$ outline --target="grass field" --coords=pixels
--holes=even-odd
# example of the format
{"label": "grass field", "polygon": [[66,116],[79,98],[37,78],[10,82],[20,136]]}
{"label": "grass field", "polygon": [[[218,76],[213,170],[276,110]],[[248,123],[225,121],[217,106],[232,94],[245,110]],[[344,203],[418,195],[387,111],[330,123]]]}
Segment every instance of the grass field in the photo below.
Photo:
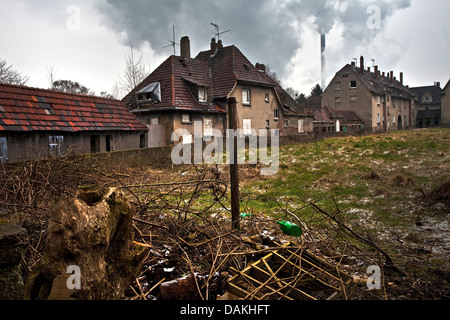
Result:
{"label": "grass field", "polygon": [[[261,212],[276,216],[283,216],[283,208],[287,208],[307,224],[314,224],[327,230],[327,226],[309,203],[314,203],[330,214],[338,213],[337,217],[355,230],[382,245],[407,269],[419,279],[421,275],[433,283],[441,278],[441,272],[449,276],[450,239],[449,217],[450,209],[450,129],[432,129],[426,130],[402,131],[362,137],[335,138],[301,145],[284,146],[280,148],[280,169],[277,175],[261,178],[245,179],[241,186],[242,200],[248,211]],[[444,281],[442,285],[448,289],[448,283]]]}

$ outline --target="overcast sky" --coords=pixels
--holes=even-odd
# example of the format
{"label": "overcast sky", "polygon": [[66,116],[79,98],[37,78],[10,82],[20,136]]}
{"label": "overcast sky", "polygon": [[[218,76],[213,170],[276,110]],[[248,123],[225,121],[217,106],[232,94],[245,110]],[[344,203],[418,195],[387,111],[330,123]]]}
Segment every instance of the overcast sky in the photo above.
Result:
{"label": "overcast sky", "polygon": [[[174,51],[172,47],[164,48],[172,37],[172,26],[175,25],[177,43],[182,36],[189,35],[191,42],[191,54],[194,58],[199,51],[208,49],[214,30],[210,23],[218,24],[221,31],[232,30],[220,36],[225,46],[234,44],[254,63],[259,62],[270,66],[271,70],[276,72],[284,87],[290,87],[307,94],[314,85],[321,82],[320,32],[327,34],[326,65],[326,84],[330,81],[334,74],[347,63],[362,55],[366,58],[366,66],[379,65],[380,71],[404,72],[405,83],[411,86],[431,85],[438,80],[443,87],[450,77],[450,28],[447,20],[450,15],[450,2],[445,0],[221,0],[41,0],[0,0],[0,58],[5,60],[30,79],[26,85],[48,89],[47,69],[51,66],[56,70],[56,78],[76,81],[96,92],[106,91],[110,92],[124,71],[124,62],[129,36],[142,54],[148,71],[152,71]],[[175,52],[179,56],[179,46]]]}

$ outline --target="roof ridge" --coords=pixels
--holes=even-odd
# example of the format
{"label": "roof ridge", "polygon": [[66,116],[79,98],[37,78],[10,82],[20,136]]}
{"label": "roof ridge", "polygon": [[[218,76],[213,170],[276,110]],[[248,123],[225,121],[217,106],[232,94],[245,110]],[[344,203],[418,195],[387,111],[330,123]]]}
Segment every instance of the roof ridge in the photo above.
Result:
{"label": "roof ridge", "polygon": [[103,97],[95,95],[87,95],[62,91],[57,90],[53,89],[47,89],[41,88],[22,85],[11,84],[7,83],[1,83],[0,81],[0,87],[5,86],[14,87],[19,89],[23,89],[35,91],[42,91],[46,92],[59,94],[76,96],[80,97],[84,97],[100,99],[114,101],[120,101],[121,100],[114,98],[115,99]]}

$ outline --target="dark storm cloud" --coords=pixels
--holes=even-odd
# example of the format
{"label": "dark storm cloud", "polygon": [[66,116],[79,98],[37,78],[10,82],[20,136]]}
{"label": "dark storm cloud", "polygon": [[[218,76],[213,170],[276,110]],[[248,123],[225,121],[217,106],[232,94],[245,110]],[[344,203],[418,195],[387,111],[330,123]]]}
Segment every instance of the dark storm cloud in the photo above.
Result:
{"label": "dark storm cloud", "polygon": [[[220,26],[222,31],[229,29],[233,31],[222,36],[224,45],[235,44],[254,62],[268,63],[283,78],[284,69],[301,46],[299,28],[293,28],[308,21],[317,31],[326,33],[332,29],[335,24],[340,22],[344,25],[343,36],[347,46],[363,45],[369,42],[376,34],[377,30],[369,30],[366,23],[369,16],[367,9],[371,4],[380,7],[382,27],[390,16],[399,10],[410,6],[410,0],[391,1],[339,0],[288,0],[284,1],[266,0],[230,0],[226,1],[184,0],[135,0],[131,1],[115,0],[107,0],[106,4],[96,6],[103,15],[103,23],[119,34],[131,35],[135,45],[139,46],[145,41],[149,42],[153,50],[161,54],[171,54],[170,49],[163,49],[171,35],[172,25],[176,26],[178,42],[181,36],[186,35],[190,37],[194,57],[198,51],[207,49],[214,30],[210,23],[214,22]],[[122,45],[127,45],[129,40],[125,37],[120,38]]]}

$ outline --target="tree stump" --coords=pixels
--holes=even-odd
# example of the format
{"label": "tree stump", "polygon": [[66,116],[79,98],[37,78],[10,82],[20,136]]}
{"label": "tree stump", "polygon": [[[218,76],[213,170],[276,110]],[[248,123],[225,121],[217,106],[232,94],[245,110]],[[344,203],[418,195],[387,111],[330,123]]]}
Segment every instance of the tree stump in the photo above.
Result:
{"label": "tree stump", "polygon": [[[114,188],[107,189],[99,187],[86,187],[78,189],[77,198],[69,199],[60,199],[51,206],[51,215],[48,226],[46,244],[43,256],[36,266],[31,272],[26,282],[25,289],[26,298],[32,300],[53,299],[67,299],[72,298],[82,300],[114,300],[121,299],[125,290],[132,282],[138,273],[143,255],[142,251],[137,252],[133,246],[132,209],[124,194]],[[79,270],[79,274],[71,274],[74,268]],[[64,275],[67,279],[66,284],[62,280]],[[75,286],[76,283],[79,279],[79,286]],[[58,294],[50,296],[50,292]]]}

